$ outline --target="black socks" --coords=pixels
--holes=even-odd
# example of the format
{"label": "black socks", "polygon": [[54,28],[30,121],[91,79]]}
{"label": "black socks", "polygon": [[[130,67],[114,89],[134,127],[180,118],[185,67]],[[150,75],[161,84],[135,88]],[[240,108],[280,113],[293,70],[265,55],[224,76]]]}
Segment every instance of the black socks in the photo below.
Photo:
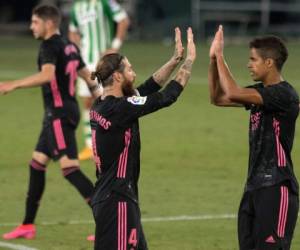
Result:
{"label": "black socks", "polygon": [[30,176],[28,192],[27,191],[26,206],[25,217],[23,223],[24,224],[33,224],[39,206],[39,202],[41,198],[44,191],[45,185],[45,176],[46,166],[34,160],[33,159],[30,163]]}

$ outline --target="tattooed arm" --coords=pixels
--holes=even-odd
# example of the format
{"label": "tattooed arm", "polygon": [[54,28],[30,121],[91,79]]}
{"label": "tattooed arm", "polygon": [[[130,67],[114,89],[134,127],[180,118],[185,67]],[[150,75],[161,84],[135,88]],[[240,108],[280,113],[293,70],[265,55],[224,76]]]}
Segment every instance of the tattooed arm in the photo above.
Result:
{"label": "tattooed arm", "polygon": [[184,50],[181,39],[181,33],[179,28],[177,27],[175,30],[175,49],[174,54],[171,59],[153,74],[153,78],[157,84],[158,83],[162,88],[174,70],[181,61],[182,61],[183,57]]}
{"label": "tattooed arm", "polygon": [[191,28],[189,28],[187,32],[187,56],[184,62],[179,69],[175,77],[175,81],[177,81],[183,88],[186,85],[190,77],[192,68],[194,61],[196,58],[196,48],[193,39],[193,33]]}

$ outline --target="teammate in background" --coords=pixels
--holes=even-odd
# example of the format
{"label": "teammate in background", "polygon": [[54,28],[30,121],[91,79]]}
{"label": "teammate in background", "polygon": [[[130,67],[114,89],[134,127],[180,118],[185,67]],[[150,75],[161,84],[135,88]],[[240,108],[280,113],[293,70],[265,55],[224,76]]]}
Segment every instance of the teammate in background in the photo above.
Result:
{"label": "teammate in background", "polygon": [[140,210],[138,203],[138,183],[140,168],[140,139],[138,118],[168,106],[175,102],[188,81],[196,55],[196,51],[191,27],[187,32],[187,57],[177,73],[174,80],[170,81],[164,89],[159,92],[183,57],[183,50],[180,31],[177,27],[175,38],[176,43],[174,56],[138,88],[134,90],[133,85],[136,75],[130,63],[127,58],[117,53],[104,56],[99,62],[93,75],[104,88],[103,96],[96,100],[90,112],[92,132],[94,158],[96,165],[98,179],[92,201],[93,212],[96,223],[96,232],[95,249],[115,250],[119,249],[144,250],[148,247],[142,230]]}
{"label": "teammate in background", "polygon": [[46,167],[50,159],[58,160],[60,164],[63,176],[76,188],[90,206],[90,199],[93,192],[93,185],[89,179],[80,171],[77,150],[75,135],[75,130],[79,121],[79,107],[75,95],[75,86],[77,73],[84,79],[95,96],[100,96],[100,92],[99,85],[90,79],[90,73],[81,58],[78,48],[73,44],[61,37],[58,29],[60,22],[60,14],[57,8],[49,5],[42,5],[33,9],[31,23],[31,29],[35,38],[43,40],[40,46],[38,61],[39,73],[33,75],[22,79],[4,83],[0,83],[0,94],[5,94],[20,88],[36,87],[41,86],[43,95],[44,106],[45,112],[41,132],[29,166],[30,170],[29,187],[26,200],[26,208],[25,217],[22,224],[9,233],[3,235],[4,239],[24,238],[29,239],[34,238],[36,233],[34,222],[43,192],[45,185],[45,177]]}
{"label": "teammate in background", "polygon": [[[90,71],[95,70],[96,65],[101,56],[105,54],[118,52],[126,35],[129,24],[129,20],[126,13],[115,0],[78,0],[74,2],[71,12],[71,18],[69,28],[69,36],[70,40],[78,45],[81,49],[83,59]],[[91,130],[89,120],[89,113],[93,100],[89,91],[86,85],[82,79],[78,79],[78,93],[83,102],[83,130],[85,141],[85,147],[79,154],[79,160],[85,160],[93,158],[92,147]]]}
{"label": "teammate in background", "polygon": [[268,36],[254,39],[250,43],[250,56],[248,66],[251,76],[256,84],[244,88],[237,85],[224,59],[223,50],[224,43],[222,26],[220,26],[211,45],[210,54],[210,63],[208,76],[210,93],[212,103],[218,106],[229,106],[246,107],[250,112],[249,138],[250,142],[250,152],[248,172],[248,177],[238,213],[238,237],[241,250],[269,250],[290,249],[292,239],[298,213],[298,183],[294,174],[291,153],[294,138],[295,126],[299,111],[299,97],[294,88],[282,78],[281,69],[288,56],[288,52],[283,42],[275,36]]}

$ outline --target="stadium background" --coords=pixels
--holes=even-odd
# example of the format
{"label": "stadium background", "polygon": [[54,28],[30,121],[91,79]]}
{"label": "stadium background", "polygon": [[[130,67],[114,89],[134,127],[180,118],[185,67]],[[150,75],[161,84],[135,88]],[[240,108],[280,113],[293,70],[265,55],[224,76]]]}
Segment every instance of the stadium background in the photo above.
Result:
{"label": "stadium background", "polygon": [[[246,176],[248,153],[247,133],[248,129],[248,113],[241,109],[222,109],[212,106],[209,102],[207,84],[208,44],[217,24],[221,22],[225,27],[226,44],[225,55],[238,82],[243,86],[251,82],[246,66],[248,57],[247,42],[252,35],[271,33],[280,35],[287,40],[290,56],[283,73],[284,77],[300,91],[298,63],[300,52],[299,42],[300,2],[296,0],[282,1],[259,0],[250,2],[234,0],[229,1],[141,0],[125,0],[121,3],[128,9],[132,19],[132,25],[128,38],[122,50],[134,66],[138,75],[137,82],[141,82],[172,55],[173,28],[178,25],[183,29],[190,25],[194,28],[198,52],[198,56],[190,83],[178,102],[172,107],[141,119],[142,151],[142,159],[140,186],[142,217],[150,249],[161,250],[230,250],[237,249],[236,225],[236,214]],[[6,232],[21,221],[24,211],[24,203],[27,187],[28,169],[27,165],[39,131],[42,114],[41,94],[39,89],[26,89],[0,98],[0,234]],[[58,164],[50,164],[47,175],[48,180],[46,190],[37,220],[38,232],[37,237],[34,241],[18,240],[7,243],[0,239],[0,249],[48,249],[67,250],[92,249],[92,245],[84,238],[93,231],[93,220],[90,212],[71,186],[62,178]],[[38,42],[33,39],[28,29],[31,9],[38,1],[1,0],[0,8],[0,81],[19,78],[35,72]],[[296,174],[300,177],[300,157],[299,124],[297,126],[293,155]],[[95,181],[94,165],[90,162],[82,162],[82,169]],[[292,250],[300,250],[300,229],[297,225]],[[62,10],[67,22],[69,1],[56,1]],[[78,131],[79,144],[83,143],[80,131]]]}

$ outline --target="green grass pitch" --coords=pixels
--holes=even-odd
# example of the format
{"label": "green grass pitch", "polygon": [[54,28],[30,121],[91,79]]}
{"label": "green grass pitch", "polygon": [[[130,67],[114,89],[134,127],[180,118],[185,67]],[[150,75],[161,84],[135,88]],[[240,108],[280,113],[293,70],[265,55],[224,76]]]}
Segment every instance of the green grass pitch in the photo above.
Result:
{"label": "green grass pitch", "polygon": [[[248,113],[242,109],[213,107],[209,102],[207,85],[208,47],[200,45],[197,41],[198,55],[190,82],[177,103],[168,108],[140,119],[142,146],[140,188],[140,203],[143,219],[174,217],[185,215],[197,217],[207,215],[217,217],[226,214],[236,214],[246,177],[248,154]],[[28,164],[41,126],[42,110],[41,91],[37,88],[17,91],[7,96],[0,96],[0,234],[7,232],[16,224],[22,222],[24,211],[24,203],[28,182]],[[92,244],[85,240],[87,235],[93,233],[92,214],[79,195],[63,178],[58,164],[52,162],[48,167],[46,188],[37,218],[37,236],[35,240],[17,240],[8,242],[44,250],[77,250],[92,249]],[[143,223],[149,246],[152,250],[238,250],[236,227],[236,219],[213,218],[205,219],[158,221],[149,220]],[[35,72],[38,43],[31,38],[0,38],[0,80],[15,79]],[[149,76],[172,55],[173,48],[164,46],[160,43],[137,43],[129,42],[124,45],[123,52],[129,59],[137,73],[139,83]],[[247,46],[226,46],[225,56],[237,81],[243,86],[251,83],[246,66],[248,58]],[[290,57],[284,69],[284,77],[300,91],[299,63],[300,51],[299,44],[288,44]],[[300,140],[298,123],[293,151],[294,164],[297,175],[300,179]],[[94,181],[95,168],[92,162],[83,162],[80,168]],[[295,232],[292,250],[300,249],[300,229],[298,225]],[[80,128],[78,134],[78,142],[81,147],[83,142]]]}

